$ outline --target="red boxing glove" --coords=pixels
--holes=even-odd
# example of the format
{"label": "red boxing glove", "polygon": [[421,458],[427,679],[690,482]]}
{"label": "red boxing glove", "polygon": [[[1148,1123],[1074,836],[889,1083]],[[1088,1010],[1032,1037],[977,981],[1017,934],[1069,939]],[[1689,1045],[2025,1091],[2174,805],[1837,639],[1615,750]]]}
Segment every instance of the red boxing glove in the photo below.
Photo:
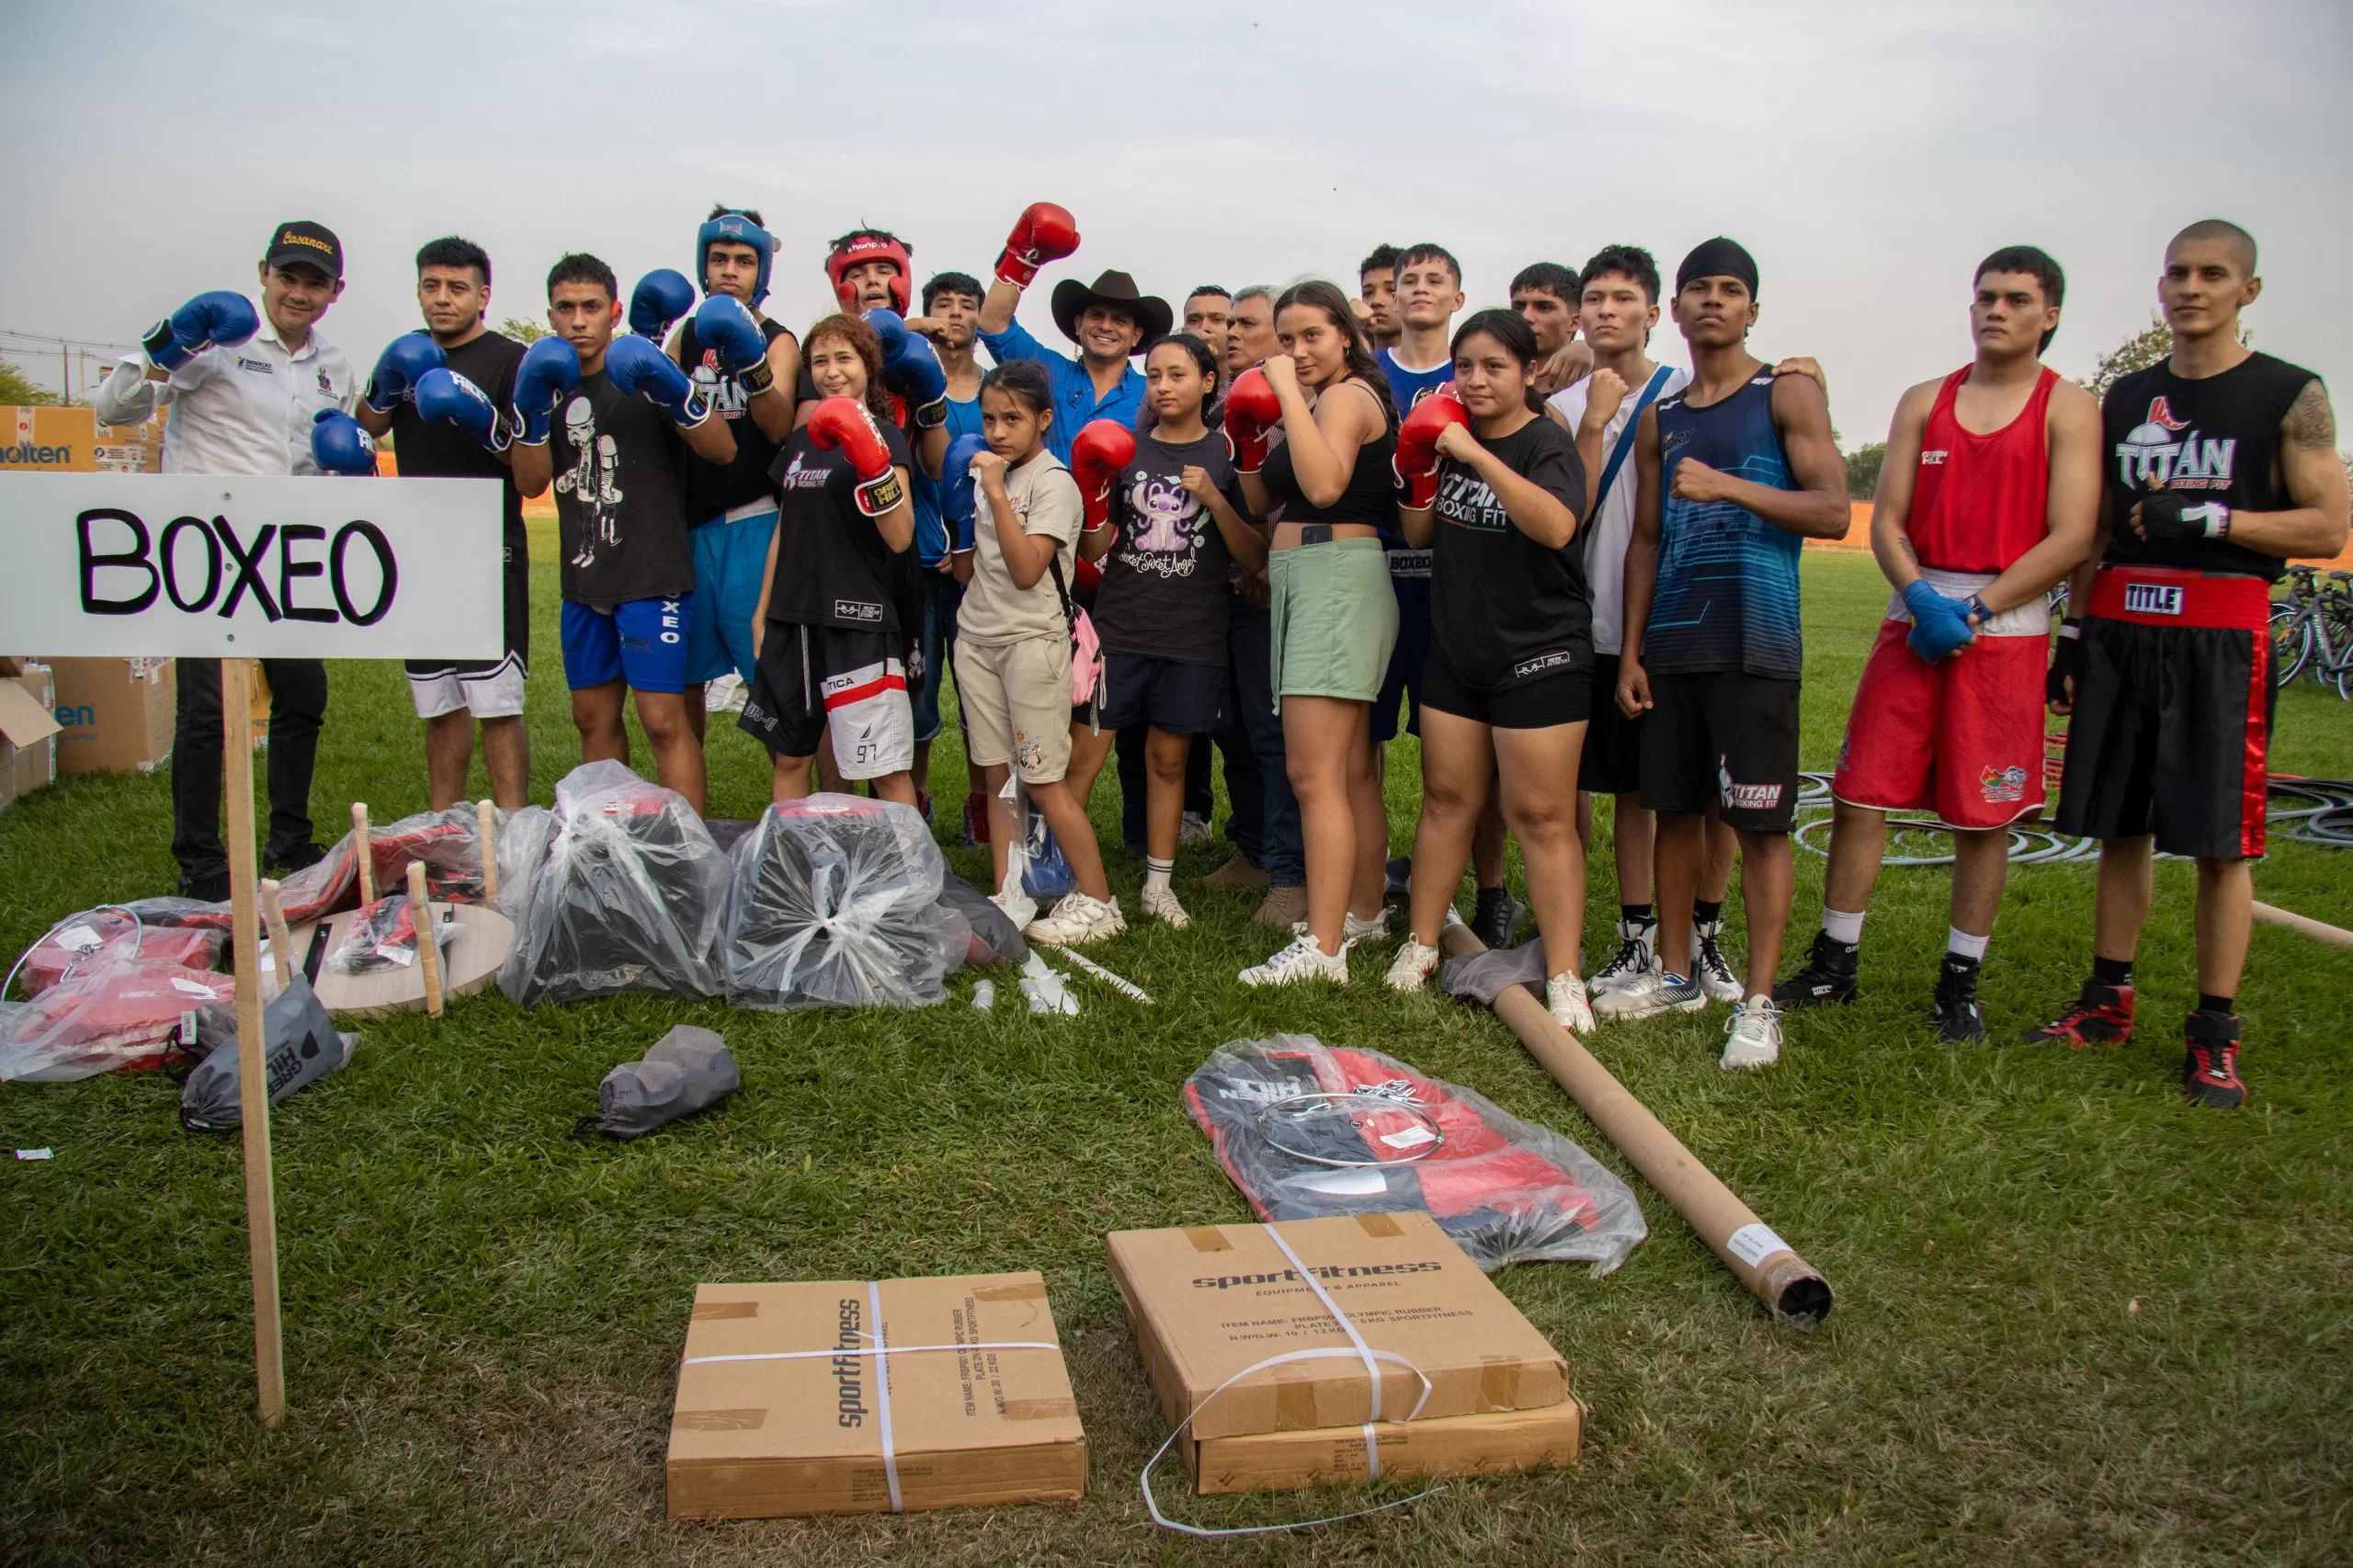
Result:
{"label": "red boxing glove", "polygon": [[1135,436],[1119,422],[1098,418],[1083,426],[1073,441],[1070,469],[1081,493],[1085,509],[1085,528],[1091,532],[1107,523],[1109,496],[1121,469],[1134,459]]}
{"label": "red boxing glove", "polygon": [[1440,458],[1437,445],[1439,435],[1449,426],[1469,426],[1467,413],[1449,385],[1434,392],[1415,405],[1401,423],[1392,466],[1401,485],[1406,492],[1405,509],[1425,510],[1434,505]]}
{"label": "red boxing glove", "polygon": [[1261,370],[1254,366],[1236,378],[1226,398],[1222,423],[1233,450],[1238,472],[1256,473],[1264,464],[1270,444],[1268,433],[1282,416],[1279,400]]}
{"label": "red boxing glove", "polygon": [[853,494],[859,511],[868,517],[878,517],[900,506],[905,497],[887,446],[864,403],[845,395],[821,400],[806,426],[814,445],[822,451],[840,450],[848,459],[859,481]]}
{"label": "red boxing glove", "polygon": [[1065,209],[1051,202],[1037,202],[1026,208],[1009,234],[996,265],[996,278],[1022,289],[1029,288],[1041,266],[1070,256],[1081,241],[1073,215]]}

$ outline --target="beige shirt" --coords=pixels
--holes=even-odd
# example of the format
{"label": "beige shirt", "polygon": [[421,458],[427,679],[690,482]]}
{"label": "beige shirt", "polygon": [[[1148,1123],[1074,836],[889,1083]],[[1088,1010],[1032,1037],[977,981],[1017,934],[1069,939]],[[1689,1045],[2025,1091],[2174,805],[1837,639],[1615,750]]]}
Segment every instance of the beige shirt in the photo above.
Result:
{"label": "beige shirt", "polygon": [[[959,614],[959,635],[979,645],[998,646],[1042,636],[1068,636],[1068,628],[1051,571],[1026,589],[1016,587],[1003,552],[995,507],[982,486],[975,518],[975,561],[972,577],[963,596]],[[1050,536],[1058,541],[1056,555],[1065,588],[1074,582],[1076,562],[1074,543],[1083,524],[1083,505],[1074,481],[1059,460],[1042,448],[1033,459],[1005,472],[1005,488],[1017,525],[1029,537]]]}

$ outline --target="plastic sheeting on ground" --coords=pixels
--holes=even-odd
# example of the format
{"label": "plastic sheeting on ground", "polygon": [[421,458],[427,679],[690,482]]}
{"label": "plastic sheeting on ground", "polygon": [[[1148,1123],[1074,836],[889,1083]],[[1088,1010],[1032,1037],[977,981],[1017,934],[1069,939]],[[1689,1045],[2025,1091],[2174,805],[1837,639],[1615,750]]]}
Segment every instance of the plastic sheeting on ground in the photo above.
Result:
{"label": "plastic sheeting on ground", "polygon": [[1566,1138],[1508,1114],[1474,1092],[1426,1077],[1403,1062],[1373,1051],[1325,1047],[1313,1036],[1285,1035],[1221,1046],[1186,1082],[1186,1108],[1211,1137],[1220,1162],[1263,1221],[1414,1210],[1427,1210],[1481,1268],[1490,1271],[1518,1261],[1589,1261],[1597,1274],[1615,1268],[1648,1233],[1638,1202],[1624,1184]]}
{"label": "plastic sheeting on ground", "polygon": [[235,983],[230,975],[131,956],[127,943],[120,957],[103,953],[28,1003],[0,1003],[0,1081],[64,1082],[127,1067],[152,1068],[160,1065],[166,1043],[185,1015],[208,1003],[234,1003]]}

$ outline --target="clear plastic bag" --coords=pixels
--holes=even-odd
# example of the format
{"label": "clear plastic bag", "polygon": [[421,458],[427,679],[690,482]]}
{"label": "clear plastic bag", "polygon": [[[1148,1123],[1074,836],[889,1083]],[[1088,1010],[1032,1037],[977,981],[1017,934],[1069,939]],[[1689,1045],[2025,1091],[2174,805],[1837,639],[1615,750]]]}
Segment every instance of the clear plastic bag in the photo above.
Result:
{"label": "clear plastic bag", "polygon": [[951,934],[939,903],[946,862],[919,813],[902,804],[836,794],[820,794],[769,809],[734,851],[725,932],[724,962],[728,998],[734,1006],[778,1010],[833,1006],[929,1006],[947,999],[941,977],[964,958],[970,940]]}
{"label": "clear plastic bag", "polygon": [[560,825],[554,813],[544,807],[528,806],[497,812],[495,824],[495,856],[499,875],[499,892],[493,906],[517,923],[529,904]]}
{"label": "clear plastic bag", "polygon": [[[336,972],[360,974],[396,966],[408,967],[416,961],[418,933],[406,893],[392,893],[379,899],[358,914],[349,926],[344,940],[325,961]],[[445,917],[434,922],[437,943],[445,949],[457,934],[454,923]]]}
{"label": "clear plastic bag", "polygon": [[[426,868],[429,898],[439,903],[480,903],[484,890],[478,820],[472,806],[461,805],[410,816],[370,828],[369,847],[374,887],[381,892],[403,887],[409,864],[421,861]],[[358,904],[356,836],[348,831],[316,863],[282,880],[280,903],[290,926],[299,926]],[[160,896],[125,905],[153,927],[229,929],[232,905]],[[503,846],[499,858],[503,874],[508,858]]]}
{"label": "clear plastic bag", "polygon": [[0,1081],[65,1082],[128,1067],[159,1067],[166,1044],[184,1015],[210,1003],[234,1004],[235,981],[229,975],[130,956],[127,943],[121,954],[102,953],[29,1002],[0,1005]]}
{"label": "clear plastic bag", "polygon": [[135,959],[199,970],[217,969],[226,940],[226,931],[192,927],[168,927],[150,924],[127,906],[93,908],[64,918],[45,934],[22,958],[19,970],[25,996],[34,997],[102,955],[113,959]]}
{"label": "clear plastic bag", "polygon": [[554,834],[521,902],[500,901],[515,912],[516,939],[498,977],[503,992],[522,1006],[640,991],[706,998],[721,992],[717,955],[728,868],[700,820],[681,795],[643,780],[621,763],[607,760],[583,765],[557,785]]}
{"label": "clear plastic bag", "polygon": [[1424,1076],[1404,1062],[1374,1051],[1325,1047],[1313,1036],[1285,1035],[1221,1046],[1186,1082],[1186,1109],[1211,1138],[1221,1164],[1263,1221],[1416,1210],[1427,1210],[1483,1270],[1527,1261],[1588,1261],[1597,1275],[1616,1267],[1648,1233],[1638,1202],[1623,1183],[1565,1137],[1513,1117],[1474,1092]]}

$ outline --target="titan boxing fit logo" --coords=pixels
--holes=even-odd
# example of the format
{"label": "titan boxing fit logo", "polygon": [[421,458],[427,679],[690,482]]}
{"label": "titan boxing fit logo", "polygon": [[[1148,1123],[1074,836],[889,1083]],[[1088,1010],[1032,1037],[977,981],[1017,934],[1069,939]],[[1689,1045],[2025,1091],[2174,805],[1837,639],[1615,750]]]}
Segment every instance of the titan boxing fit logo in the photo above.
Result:
{"label": "titan boxing fit logo", "polygon": [[1776,809],[1785,788],[1780,784],[1742,784],[1734,781],[1729,771],[1728,756],[1719,755],[1719,779],[1722,802],[1726,809],[1764,812]]}
{"label": "titan boxing fit logo", "polygon": [[[862,1358],[855,1355],[838,1355],[829,1360],[836,1383],[836,1426],[847,1428],[861,1427],[867,1410],[863,1403]],[[861,1348],[863,1303],[853,1298],[845,1298],[838,1301],[838,1331],[836,1349],[853,1351]]]}
{"label": "titan boxing fit logo", "polygon": [[2166,395],[2153,397],[2145,419],[2114,447],[2119,482],[2129,489],[2226,489],[2232,484],[2235,449],[2235,438],[2200,439],[2191,423],[2175,417]]}
{"label": "titan boxing fit logo", "polygon": [[2124,608],[2128,613],[2177,617],[2183,613],[2184,606],[2183,589],[2179,585],[2143,582],[2127,582],[2124,590]]}
{"label": "titan boxing fit logo", "polygon": [[[364,519],[347,522],[330,538],[325,527],[310,524],[264,524],[247,540],[224,517],[176,517],[154,538],[141,517],[120,507],[83,510],[76,518],[81,609],[88,615],[130,616],[146,612],[161,597],[187,615],[210,612],[228,620],[248,605],[267,621],[292,620],[370,626],[384,619],[395,603],[399,580],[394,551],[382,530]],[[324,578],[334,606],[316,602],[317,578]],[[298,602],[298,593],[313,597],[312,603]]]}

